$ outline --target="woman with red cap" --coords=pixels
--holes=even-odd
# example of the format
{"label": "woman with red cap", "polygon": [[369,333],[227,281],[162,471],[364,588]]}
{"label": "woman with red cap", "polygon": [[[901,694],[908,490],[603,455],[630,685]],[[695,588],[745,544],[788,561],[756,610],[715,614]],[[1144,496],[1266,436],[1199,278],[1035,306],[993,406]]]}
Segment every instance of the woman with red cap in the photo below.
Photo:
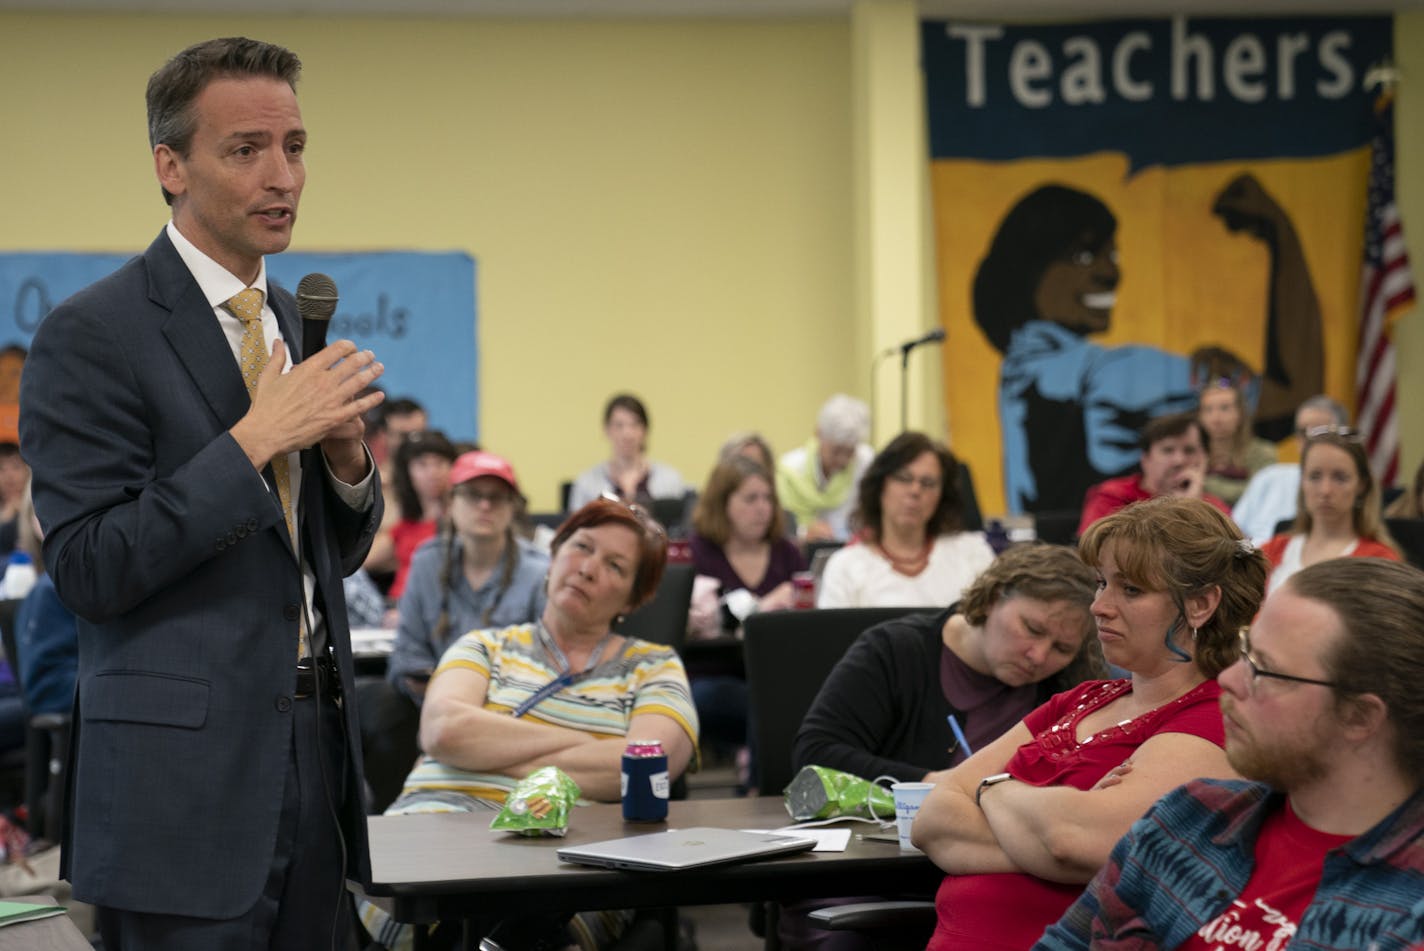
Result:
{"label": "woman with red cap", "polygon": [[538,619],[545,605],[544,579],[549,565],[548,556],[516,537],[511,524],[523,502],[513,468],[503,457],[476,450],[456,457],[450,470],[451,502],[438,534],[416,550],[411,560],[405,591],[399,602],[397,635],[386,667],[386,680],[363,685],[360,696],[364,756],[373,809],[382,810],[393,801],[418,754],[417,731],[426,685],[446,648],[467,631],[478,628],[500,628]]}
{"label": "woman with red cap", "polygon": [[543,582],[550,563],[547,556],[516,537],[512,524],[523,501],[511,463],[490,452],[474,451],[458,456],[450,471],[451,499],[448,517],[439,534],[415,552],[405,591],[399,602],[399,625],[394,649],[386,673],[393,686],[419,703],[423,697],[425,684],[447,646],[465,632],[477,628],[502,627],[534,621],[543,610],[545,596]]}

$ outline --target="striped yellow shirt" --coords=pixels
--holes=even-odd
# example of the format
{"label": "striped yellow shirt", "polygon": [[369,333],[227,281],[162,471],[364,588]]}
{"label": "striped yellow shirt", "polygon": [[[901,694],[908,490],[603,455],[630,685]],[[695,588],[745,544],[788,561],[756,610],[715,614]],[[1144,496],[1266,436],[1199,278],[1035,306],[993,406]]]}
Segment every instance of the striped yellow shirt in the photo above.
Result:
{"label": "striped yellow shirt", "polygon": [[[595,668],[538,704],[524,715],[525,720],[581,731],[602,738],[626,737],[630,720],[638,714],[661,714],[679,723],[696,748],[699,724],[682,661],[670,647],[630,638],[614,656],[602,658]],[[559,678],[563,672],[552,665],[533,625],[525,624],[499,629],[478,629],[465,634],[447,650],[433,676],[453,667],[475,670],[489,679],[484,709],[507,715],[545,685]],[[472,772],[449,766],[427,756],[422,758],[407,779],[401,796],[424,791],[451,791],[501,803],[518,780],[504,775]]]}

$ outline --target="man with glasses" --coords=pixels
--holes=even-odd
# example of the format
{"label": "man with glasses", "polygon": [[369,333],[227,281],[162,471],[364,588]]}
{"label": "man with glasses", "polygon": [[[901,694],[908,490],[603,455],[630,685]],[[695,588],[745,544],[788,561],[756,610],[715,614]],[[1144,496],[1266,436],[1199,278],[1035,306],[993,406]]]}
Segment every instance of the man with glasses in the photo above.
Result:
{"label": "man with glasses", "polygon": [[1035,948],[1219,949],[1303,947],[1384,951],[1406,948],[1424,939],[1424,918],[1412,910],[1424,904],[1424,694],[1417,681],[1424,664],[1424,572],[1382,559],[1338,559],[1304,568],[1265,603],[1254,625],[1242,631],[1240,660],[1219,675],[1228,760],[1248,781],[1197,780],[1161,799],[1124,837],[1079,901],[1042,938]]}

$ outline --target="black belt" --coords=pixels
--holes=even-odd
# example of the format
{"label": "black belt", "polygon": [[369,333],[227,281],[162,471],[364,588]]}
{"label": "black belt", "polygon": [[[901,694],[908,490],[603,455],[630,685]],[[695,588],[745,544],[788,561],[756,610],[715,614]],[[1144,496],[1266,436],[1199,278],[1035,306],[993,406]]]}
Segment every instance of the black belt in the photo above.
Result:
{"label": "black belt", "polygon": [[330,655],[314,659],[305,657],[298,662],[294,699],[303,699],[319,695],[332,700],[339,699],[341,695],[340,679]]}

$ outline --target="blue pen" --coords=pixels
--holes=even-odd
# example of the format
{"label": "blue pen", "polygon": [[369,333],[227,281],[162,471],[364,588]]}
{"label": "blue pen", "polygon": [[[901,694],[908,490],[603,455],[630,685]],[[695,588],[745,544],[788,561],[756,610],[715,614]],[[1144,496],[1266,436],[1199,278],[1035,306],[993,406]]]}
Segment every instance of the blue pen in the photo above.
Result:
{"label": "blue pen", "polygon": [[947,722],[956,739],[957,743],[963,750],[966,759],[972,755],[972,749],[955,716],[952,714],[947,716]]}

